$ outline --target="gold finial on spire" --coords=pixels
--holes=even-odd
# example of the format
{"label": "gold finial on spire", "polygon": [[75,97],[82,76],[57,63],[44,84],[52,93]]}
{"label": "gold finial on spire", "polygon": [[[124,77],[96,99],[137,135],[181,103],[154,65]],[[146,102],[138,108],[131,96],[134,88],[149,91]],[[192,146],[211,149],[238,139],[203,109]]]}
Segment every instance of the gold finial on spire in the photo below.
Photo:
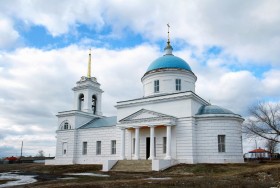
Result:
{"label": "gold finial on spire", "polygon": [[89,54],[88,67],[88,72],[87,77],[90,78],[91,78],[91,49],[89,49]]}
{"label": "gold finial on spire", "polygon": [[170,39],[169,30],[170,26],[168,22],[167,26],[168,28],[168,40],[167,43],[169,47],[170,45]]}

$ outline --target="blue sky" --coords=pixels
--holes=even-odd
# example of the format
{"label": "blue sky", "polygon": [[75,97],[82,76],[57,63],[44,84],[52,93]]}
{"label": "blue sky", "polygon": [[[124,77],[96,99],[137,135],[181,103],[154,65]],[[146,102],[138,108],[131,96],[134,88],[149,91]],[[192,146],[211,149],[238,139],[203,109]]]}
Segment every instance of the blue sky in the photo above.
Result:
{"label": "blue sky", "polygon": [[[46,154],[55,155],[55,132],[57,128],[55,115],[60,111],[72,109],[73,95],[71,89],[79,78],[86,74],[88,49],[92,48],[93,73],[102,85],[104,91],[103,98],[103,114],[108,115],[116,115],[114,105],[118,101],[142,97],[141,78],[152,61],[163,54],[163,49],[167,39],[167,22],[170,26],[171,43],[174,49],[174,54],[187,61],[198,78],[196,85],[196,93],[212,103],[229,109],[246,117],[248,106],[260,100],[270,101],[276,103],[280,102],[280,52],[280,3],[276,0],[223,1],[213,0],[188,0],[160,1],[136,0],[127,2],[122,0],[96,1],[80,0],[56,1],[32,0],[28,1],[18,0],[2,0],[0,6],[0,157],[6,155],[18,155],[22,139],[24,143],[24,155],[33,155],[43,148]],[[245,151],[253,147],[251,141],[245,141]]]}
{"label": "blue sky", "polygon": [[[41,26],[32,26],[27,29],[18,25],[18,30],[23,40],[24,45],[36,48],[43,49],[54,48],[62,48],[70,45],[79,43],[81,40],[88,39],[95,40],[97,41],[91,41],[88,45],[96,47],[106,47],[112,49],[119,49],[123,48],[134,47],[142,43],[149,42],[149,40],[143,38],[140,34],[134,33],[128,29],[123,30],[124,33],[117,38],[115,38],[108,36],[112,33],[112,29],[109,26],[104,28],[100,31],[96,31],[92,28],[84,24],[79,24],[74,30],[76,31],[58,36],[53,36],[47,31],[45,27]],[[97,40],[102,40],[102,42]]]}

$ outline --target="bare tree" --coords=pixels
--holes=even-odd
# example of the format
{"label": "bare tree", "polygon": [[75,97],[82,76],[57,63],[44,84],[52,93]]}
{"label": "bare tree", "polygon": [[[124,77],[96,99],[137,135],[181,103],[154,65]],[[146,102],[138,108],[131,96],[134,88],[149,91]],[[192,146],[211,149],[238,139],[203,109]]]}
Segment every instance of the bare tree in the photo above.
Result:
{"label": "bare tree", "polygon": [[245,132],[250,136],[261,137],[267,140],[269,140],[278,143],[280,142],[279,138],[280,134],[280,104],[275,104],[259,102],[259,103],[249,108],[250,118],[249,117],[245,123],[244,122]]}
{"label": "bare tree", "polygon": [[267,140],[265,144],[265,146],[270,153],[272,154],[276,152],[277,148],[276,145],[277,147],[278,142],[271,140]]}
{"label": "bare tree", "polygon": [[44,151],[43,150],[39,150],[37,155],[35,156],[40,157],[44,157]]}

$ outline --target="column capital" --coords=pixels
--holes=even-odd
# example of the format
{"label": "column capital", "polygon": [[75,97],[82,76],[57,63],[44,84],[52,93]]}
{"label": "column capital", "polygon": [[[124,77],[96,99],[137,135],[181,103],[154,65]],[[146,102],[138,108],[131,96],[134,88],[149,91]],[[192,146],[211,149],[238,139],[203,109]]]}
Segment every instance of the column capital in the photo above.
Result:
{"label": "column capital", "polygon": [[175,126],[171,124],[166,124],[163,126],[170,127]]}
{"label": "column capital", "polygon": [[148,125],[148,127],[153,128],[154,128],[158,125]]}

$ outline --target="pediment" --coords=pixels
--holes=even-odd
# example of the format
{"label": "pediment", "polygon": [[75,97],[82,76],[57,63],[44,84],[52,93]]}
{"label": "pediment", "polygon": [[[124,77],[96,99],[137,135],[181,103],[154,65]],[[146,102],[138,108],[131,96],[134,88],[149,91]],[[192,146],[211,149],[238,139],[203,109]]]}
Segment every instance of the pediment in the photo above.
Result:
{"label": "pediment", "polygon": [[157,112],[144,109],[142,109],[126,117],[119,121],[121,122],[142,120],[145,119],[150,119],[167,118],[175,118],[172,116]]}

